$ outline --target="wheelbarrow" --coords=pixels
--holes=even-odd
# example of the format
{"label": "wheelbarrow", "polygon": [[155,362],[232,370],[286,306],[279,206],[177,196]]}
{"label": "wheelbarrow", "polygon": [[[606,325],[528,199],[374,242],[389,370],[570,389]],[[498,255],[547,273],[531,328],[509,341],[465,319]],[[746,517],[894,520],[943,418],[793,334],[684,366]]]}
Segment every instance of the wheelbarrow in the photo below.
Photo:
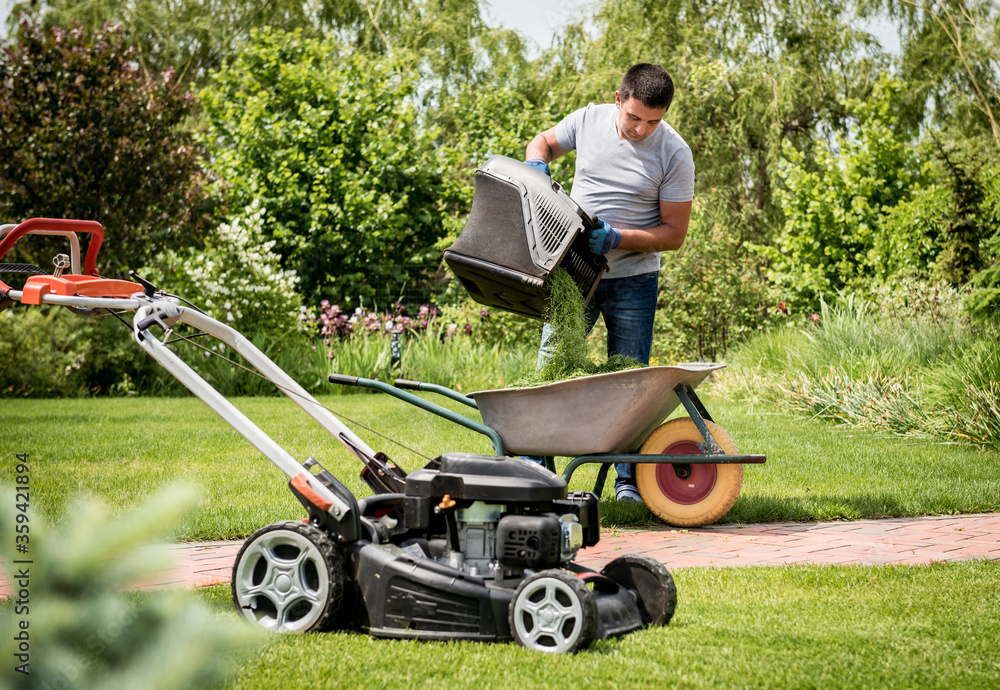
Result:
{"label": "wheelbarrow", "polygon": [[[610,466],[620,462],[637,463],[636,478],[640,495],[653,513],[663,521],[674,526],[703,526],[718,521],[733,507],[742,487],[743,465],[765,463],[765,455],[741,454],[728,434],[716,424],[694,391],[712,372],[726,367],[722,363],[688,363],[671,366],[657,366],[578,378],[534,387],[477,391],[467,395],[440,385],[399,379],[392,385],[371,379],[331,374],[330,382],[369,388],[386,393],[489,437],[497,455],[544,455],[546,467],[555,473],[553,455],[572,458],[561,474],[568,485],[575,471],[586,463],[600,464],[593,492],[601,496]],[[481,423],[408,392],[412,390],[440,394],[481,412]],[[612,416],[598,421],[589,413],[597,403]],[[681,404],[689,416],[663,421]]]}

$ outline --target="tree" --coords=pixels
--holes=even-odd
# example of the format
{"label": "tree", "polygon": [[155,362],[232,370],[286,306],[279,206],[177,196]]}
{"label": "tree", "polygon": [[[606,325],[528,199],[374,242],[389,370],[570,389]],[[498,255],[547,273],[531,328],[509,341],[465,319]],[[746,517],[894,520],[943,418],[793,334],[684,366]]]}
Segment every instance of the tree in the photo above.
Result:
{"label": "tree", "polygon": [[[109,266],[120,271],[143,264],[160,250],[198,243],[211,222],[218,203],[211,190],[211,179],[202,171],[200,149],[183,125],[197,104],[195,98],[177,83],[170,71],[150,79],[139,72],[132,62],[134,56],[115,29],[108,26],[97,31],[45,29],[25,21],[11,42],[0,45],[0,168],[0,212],[5,221],[37,216],[78,218],[99,221],[107,228],[99,269]],[[49,265],[44,252],[35,251],[42,243],[18,243],[26,261]]]}
{"label": "tree", "polygon": [[502,75],[507,82],[526,68],[521,39],[515,32],[488,27],[483,21],[478,0],[248,0],[24,0],[15,5],[11,17],[27,14],[40,19],[46,26],[79,27],[94,31],[108,23],[118,24],[128,45],[135,49],[135,59],[145,73],[152,74],[173,66],[182,81],[205,85],[211,72],[232,61],[254,31],[266,27],[283,31],[299,31],[312,38],[334,37],[346,47],[372,55],[411,59],[425,84],[420,93],[437,101],[467,84],[481,82],[485,75]]}
{"label": "tree", "polygon": [[979,148],[960,141],[949,145],[941,141],[939,133],[932,131],[928,134],[932,139],[936,156],[945,174],[945,184],[953,200],[953,211],[942,239],[942,249],[935,266],[935,274],[945,281],[954,285],[964,285],[983,265],[983,253],[986,248],[980,245],[990,236],[990,231],[995,228],[995,220],[984,213],[987,193],[986,163]]}
{"label": "tree", "polygon": [[1000,151],[1000,9],[993,0],[873,0],[868,5],[877,10],[887,10],[899,23],[901,31],[900,77],[910,85],[908,110],[913,113],[914,125],[927,119],[942,128],[960,130],[963,136],[983,136],[991,139],[995,154]]}
{"label": "tree", "polygon": [[319,35],[326,28],[352,30],[359,45],[368,45],[377,39],[374,31],[365,28],[370,18],[364,8],[371,3],[349,0],[322,0],[316,3],[298,0],[123,0],[29,0],[15,4],[11,16],[28,15],[35,17],[49,27],[57,26],[66,29],[79,26],[88,31],[96,31],[109,22],[118,26],[126,44],[134,49],[134,58],[144,74],[154,74],[173,67],[182,81],[203,82],[211,71],[218,68],[235,55],[237,47],[248,40],[251,30],[265,26],[288,30],[301,29]]}
{"label": "tree", "polygon": [[981,226],[985,231],[980,247],[982,261],[984,268],[973,276],[970,282],[971,290],[966,303],[967,309],[974,319],[995,326],[1000,322],[1000,164],[995,163],[990,167],[981,168],[978,181],[983,191],[983,198],[978,216]]}
{"label": "tree", "polygon": [[317,302],[324,297],[342,302],[352,297],[371,297],[383,289],[391,292],[423,277],[427,263],[438,263],[434,243],[442,235],[442,169],[431,146],[431,133],[418,127],[413,82],[392,60],[350,51],[336,41],[307,38],[301,34],[262,30],[242,49],[231,65],[219,72],[202,95],[208,126],[205,142],[211,147],[217,172],[232,185],[233,206],[243,208],[257,201],[266,214],[262,222],[285,266],[299,273],[302,295]]}

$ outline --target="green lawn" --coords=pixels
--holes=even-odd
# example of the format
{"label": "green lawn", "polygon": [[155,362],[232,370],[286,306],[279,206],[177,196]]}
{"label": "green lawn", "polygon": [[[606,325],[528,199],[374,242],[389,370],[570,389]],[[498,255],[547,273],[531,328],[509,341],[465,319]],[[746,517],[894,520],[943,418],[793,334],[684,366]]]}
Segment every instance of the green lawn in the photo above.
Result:
{"label": "green lawn", "polygon": [[[62,515],[69,495],[84,490],[97,494],[118,511],[138,504],[157,488],[176,480],[197,483],[204,498],[175,538],[201,540],[243,537],[267,523],[303,514],[278,470],[196,398],[135,398],[131,399],[0,400],[0,457],[12,460],[17,453],[30,453],[34,509],[55,519]],[[848,519],[1000,511],[1000,453],[959,445],[944,445],[845,430],[826,422],[797,419],[785,413],[707,398],[709,409],[743,451],[767,454],[767,465],[746,465],[743,494],[723,522]],[[446,451],[491,452],[490,443],[482,436],[384,395],[325,396],[321,401],[334,410],[429,457]],[[245,412],[297,458],[315,456],[361,497],[369,492],[358,479],[360,463],[292,403],[282,398],[249,398],[236,401]],[[607,524],[639,524],[655,520],[643,506],[623,506],[605,499],[601,510]],[[355,426],[360,436],[410,470],[421,466],[425,459]],[[590,465],[574,474],[572,488],[592,488],[597,467]],[[469,410],[451,402],[452,409]],[[11,483],[12,473],[0,479]]]}
{"label": "green lawn", "polygon": [[[1000,563],[968,562],[918,567],[808,567],[704,569],[685,569],[674,572],[680,597],[677,613],[668,627],[643,630],[621,638],[598,642],[579,655],[553,657],[507,644],[443,643],[379,640],[352,633],[271,636],[241,667],[231,688],[345,687],[360,688],[456,687],[467,688],[576,688],[761,687],[884,688],[889,687],[996,688],[1000,671]],[[201,592],[227,616],[232,616],[228,587],[217,587]]]}
{"label": "green lawn", "polygon": [[[600,643],[574,657],[549,657],[508,644],[426,643],[376,640],[354,633],[270,636],[241,664],[231,688],[340,687],[420,687],[447,683],[460,687],[682,687],[908,687],[993,688],[1000,676],[1000,563],[980,561],[926,566],[682,569],[674,572],[681,601],[672,624]],[[266,523],[303,514],[277,470],[196,399],[0,400],[0,456],[9,460],[3,481],[10,483],[16,453],[30,453],[33,511],[64,521],[67,497],[83,489],[101,496],[115,514],[139,505],[159,487],[180,480],[199,484],[203,501],[174,536],[179,539],[212,539],[244,536]],[[866,434],[706,397],[711,412],[744,451],[768,454],[767,465],[747,467],[743,494],[725,522],[894,516],[1000,510],[1000,455],[963,446],[928,444]],[[430,457],[446,450],[489,452],[486,439],[384,395],[325,396],[323,404]],[[358,478],[359,463],[285,399],[243,399],[237,403],[296,457],[316,456],[360,495],[368,493]],[[651,520],[644,508],[602,503],[605,522],[619,524]],[[424,460],[363,430],[361,436],[412,470]],[[199,591],[225,618],[235,618],[227,586]],[[573,488],[586,488],[597,470],[587,467],[574,478]]]}

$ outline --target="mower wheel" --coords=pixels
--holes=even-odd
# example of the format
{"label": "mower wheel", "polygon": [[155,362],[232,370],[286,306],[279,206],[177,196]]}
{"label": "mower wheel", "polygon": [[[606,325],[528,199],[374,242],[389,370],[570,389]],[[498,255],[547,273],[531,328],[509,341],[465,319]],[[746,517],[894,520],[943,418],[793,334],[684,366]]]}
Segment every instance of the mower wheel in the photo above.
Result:
{"label": "mower wheel", "polygon": [[345,588],[345,570],[336,546],[329,536],[315,526],[295,521],[287,521],[269,525],[257,531],[244,543],[235,560],[231,585],[233,601],[238,611],[253,624],[273,632],[310,632],[324,629],[332,622],[340,608]]}
{"label": "mower wheel", "polygon": [[509,607],[509,622],[514,639],[522,646],[538,651],[556,653],[574,653],[589,646],[596,635],[598,620],[597,604],[593,592],[575,575],[563,570],[551,569],[539,572],[523,581],[515,591]]}
{"label": "mower wheel", "polygon": [[[666,523],[676,526],[700,526],[713,523],[725,515],[737,500],[742,486],[743,468],[742,464],[700,464],[680,465],[647,463],[636,465],[636,479],[640,495],[653,513]],[[689,418],[678,418],[664,423],[652,432],[640,449],[640,454],[703,454],[696,444],[704,441],[693,420]],[[734,442],[722,428],[706,420],[706,425],[722,450],[728,454],[737,454],[738,450]]]}
{"label": "mower wheel", "polygon": [[677,602],[676,586],[671,575],[665,566],[653,558],[642,554],[618,557],[600,571],[617,584],[636,593],[638,607],[644,624],[658,626],[666,625],[673,616]]}

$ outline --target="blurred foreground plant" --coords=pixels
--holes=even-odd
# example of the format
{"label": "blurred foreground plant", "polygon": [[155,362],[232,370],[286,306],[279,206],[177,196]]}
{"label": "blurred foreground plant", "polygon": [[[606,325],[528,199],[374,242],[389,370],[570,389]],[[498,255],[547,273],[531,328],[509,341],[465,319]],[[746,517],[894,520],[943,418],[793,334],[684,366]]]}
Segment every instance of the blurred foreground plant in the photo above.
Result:
{"label": "blurred foreground plant", "polygon": [[[212,615],[186,590],[157,591],[144,596],[122,592],[166,565],[167,554],[142,547],[173,526],[194,503],[194,489],[171,488],[153,497],[146,505],[120,518],[110,519],[105,508],[95,500],[77,497],[58,531],[31,520],[30,553],[19,558],[32,561],[27,566],[4,560],[9,579],[16,582],[17,568],[28,569],[28,604],[23,609],[8,602],[3,614],[0,653],[9,662],[15,658],[19,642],[15,636],[27,630],[31,655],[26,674],[14,671],[8,662],[2,686],[15,688],[112,689],[186,689],[215,685],[227,677],[239,651],[248,648],[257,637],[256,631]],[[12,554],[15,517],[14,492],[4,489],[0,518],[0,529],[6,537],[4,554]]]}

